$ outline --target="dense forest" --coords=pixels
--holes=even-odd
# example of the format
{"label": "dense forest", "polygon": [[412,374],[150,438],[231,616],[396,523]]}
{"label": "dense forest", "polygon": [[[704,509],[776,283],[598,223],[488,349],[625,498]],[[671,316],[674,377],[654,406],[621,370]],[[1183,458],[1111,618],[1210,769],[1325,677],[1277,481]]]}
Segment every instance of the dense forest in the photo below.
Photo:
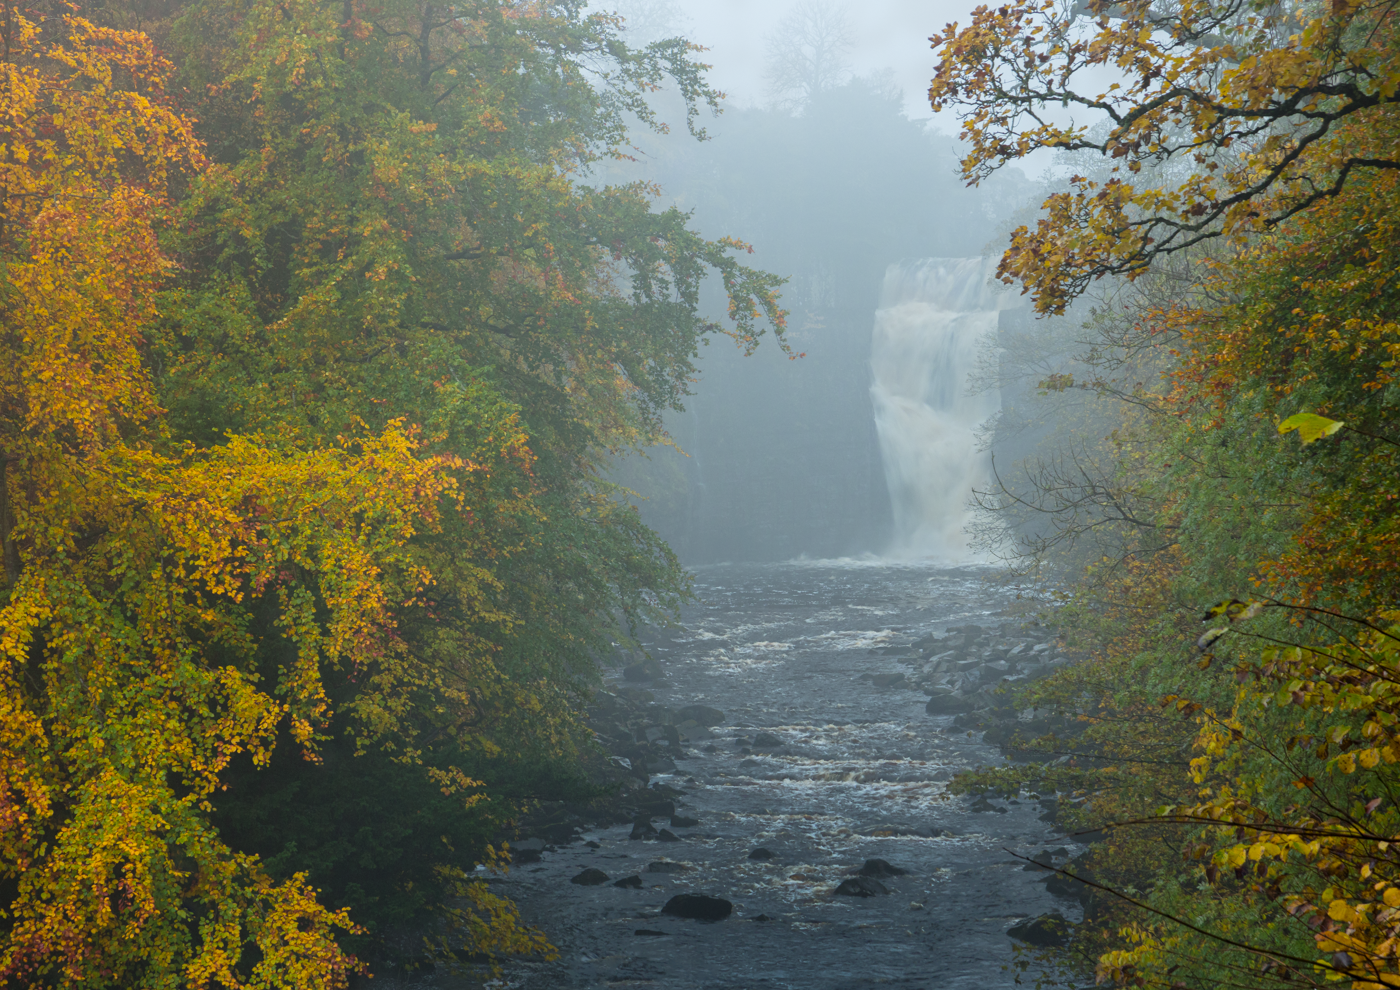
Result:
{"label": "dense forest", "polygon": [[1080,827],[1104,837],[1060,879],[1085,905],[1085,920],[1064,933],[1063,979],[1178,988],[1400,985],[1400,809],[1395,766],[1400,760],[1400,586],[1395,569],[1400,500],[1397,358],[1400,354],[1400,161],[1395,103],[1400,66],[1393,4],[1126,3],[1024,4],[976,9],[968,26],[951,25],[932,39],[941,58],[929,96],[962,116],[970,182],[1044,148],[1070,166],[1033,219],[1013,232],[999,274],[1026,289],[1044,320],[1021,325],[996,373],[1033,394],[995,426],[1003,437],[1038,436],[1037,452],[1015,464],[998,463],[997,482],[980,493],[983,546],[1001,553],[1084,659],[1019,697],[1054,729],[1010,742],[1031,762],[962,779],[963,790],[1043,781],[1076,796]]}
{"label": "dense forest", "polygon": [[[736,190],[728,149],[662,161],[733,235],[787,237],[795,343],[767,259],[628,172],[642,131],[703,137],[702,116],[719,106],[693,44],[644,38],[579,1],[41,0],[5,4],[0,185],[0,985],[40,987],[341,987],[393,953],[395,933],[412,932],[421,964],[550,952],[549,941],[474,872],[501,859],[504,827],[539,798],[596,793],[584,767],[599,756],[579,715],[610,655],[687,598],[685,571],[617,484],[625,456],[668,442],[664,418],[683,409],[707,338],[790,356],[828,313],[869,311],[832,288],[835,266],[871,289],[890,252],[970,251],[968,229],[929,232],[953,201],[907,162],[950,159],[870,80],[812,83],[800,105],[742,115],[733,149],[774,142],[793,156]],[[1057,934],[1042,980],[1168,987],[1400,987],[1400,424],[1400,117],[1400,57],[1393,4],[1016,0],[935,33],[931,106],[963,120],[961,178],[976,185],[1015,162],[1056,160],[1043,204],[1012,232],[998,273],[1044,318],[1008,325],[981,384],[1022,397],[987,428],[999,461],[978,534],[1079,658],[1014,697],[1032,730],[1004,741],[1019,761],[958,778],[955,791],[1055,790],[1094,846],[1059,872],[1085,914]],[[856,121],[876,155],[822,158],[838,122]],[[835,256],[816,248],[825,230],[860,230]],[[790,230],[804,202],[852,189]]]}
{"label": "dense forest", "polygon": [[[0,333],[0,532],[5,562],[0,632],[0,982],[8,986],[329,988],[366,969],[396,925],[434,934],[444,959],[546,950],[546,942],[469,872],[495,856],[500,826],[534,797],[584,788],[577,767],[589,744],[574,712],[598,679],[598,659],[687,592],[676,558],[602,478],[611,455],[659,439],[660,416],[687,392],[698,340],[722,332],[746,349],[784,326],[775,277],[746,266],[743,242],[702,238],[646,184],[587,184],[594,163],[627,153],[627,126],[691,128],[717,101],[689,44],[675,39],[629,48],[617,19],[563,3],[119,2],[5,4]],[[680,101],[679,120],[659,120],[645,98],[665,80]],[[728,319],[704,318],[699,293],[708,277],[727,295]]]}

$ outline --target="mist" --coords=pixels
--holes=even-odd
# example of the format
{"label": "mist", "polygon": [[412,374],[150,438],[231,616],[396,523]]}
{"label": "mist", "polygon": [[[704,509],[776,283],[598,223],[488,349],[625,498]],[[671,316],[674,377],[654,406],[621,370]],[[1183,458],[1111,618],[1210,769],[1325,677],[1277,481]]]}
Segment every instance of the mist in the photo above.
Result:
{"label": "mist", "polygon": [[[688,25],[711,50],[715,83],[729,94],[720,117],[701,117],[709,139],[698,143],[679,125],[666,135],[638,132],[636,161],[613,164],[600,175],[601,182],[651,181],[709,237],[736,236],[753,246],[752,264],[787,278],[782,300],[789,313],[786,354],[770,337],[749,357],[718,336],[703,350],[693,396],[665,424],[676,445],[622,459],[612,477],[636,493],[643,517],[687,563],[876,556],[968,559],[964,505],[987,463],[974,434],[1001,407],[998,394],[967,397],[975,354],[996,346],[997,313],[1020,305],[1014,293],[990,302],[992,265],[963,266],[960,286],[927,287],[933,294],[970,291],[987,317],[956,322],[958,363],[927,361],[904,369],[901,416],[872,365],[872,345],[882,293],[898,272],[931,259],[978,259],[991,255],[1011,216],[1029,204],[1036,185],[1012,170],[973,190],[958,177],[958,142],[908,92],[930,61],[925,40],[897,65],[879,64],[895,50],[862,42],[868,36],[911,38],[905,22],[918,21],[912,5],[888,4],[869,22],[836,5],[813,3],[766,8],[749,16],[719,8],[641,2],[622,9],[642,42]],[[907,347],[947,337],[947,328],[909,324],[901,331]],[[938,497],[909,494],[931,472],[941,474]],[[661,116],[680,125],[680,110],[664,92],[655,101]],[[897,21],[899,31],[869,29]]]}

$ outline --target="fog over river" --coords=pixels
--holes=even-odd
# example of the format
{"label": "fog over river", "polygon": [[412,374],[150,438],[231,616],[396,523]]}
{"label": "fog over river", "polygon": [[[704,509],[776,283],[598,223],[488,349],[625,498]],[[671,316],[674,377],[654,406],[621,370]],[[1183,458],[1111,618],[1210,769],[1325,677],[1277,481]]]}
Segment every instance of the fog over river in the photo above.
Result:
{"label": "fog over river", "polygon": [[[561,950],[557,962],[511,962],[499,985],[512,987],[635,986],[678,988],[1000,987],[1013,985],[1011,926],[1055,908],[1076,919],[1078,910],[1045,892],[1044,878],[1013,856],[1054,850],[1058,859],[1082,849],[1041,819],[1049,805],[1024,792],[1017,800],[977,801],[947,796],[944,783],[960,770],[1005,759],[975,733],[952,727],[953,717],[925,714],[926,697],[909,683],[930,651],[924,636],[975,623],[989,649],[1011,649],[1048,669],[1059,663],[1046,633],[1005,618],[1010,596],[989,588],[978,571],[864,561],[770,563],[696,568],[697,603],[685,609],[682,628],[654,634],[649,647],[664,674],[641,690],[621,680],[609,688],[662,712],[702,704],[723,711],[725,720],[706,731],[689,722],[676,759],[651,764],[652,793],[675,794],[676,825],[654,819],[680,840],[632,839],[633,825],[596,828],[493,881]],[[728,899],[734,912],[718,923],[683,919],[659,913],[670,898],[686,891]],[[909,872],[877,879],[889,893],[865,897],[835,895],[832,891],[871,858]],[[608,878],[590,886],[569,882],[592,868]],[[768,861],[749,857],[760,846],[774,854]],[[628,876],[641,878],[638,887],[614,886]],[[994,679],[1007,665],[986,671]]]}

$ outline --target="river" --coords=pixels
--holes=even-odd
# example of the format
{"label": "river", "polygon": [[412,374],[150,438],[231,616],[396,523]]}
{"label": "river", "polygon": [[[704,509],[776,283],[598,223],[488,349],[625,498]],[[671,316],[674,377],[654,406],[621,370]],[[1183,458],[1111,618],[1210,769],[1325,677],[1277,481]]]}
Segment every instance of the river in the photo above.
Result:
{"label": "river", "polygon": [[[652,633],[649,646],[666,676],[649,687],[661,705],[713,705],[727,716],[703,745],[687,745],[674,773],[653,775],[652,782],[679,789],[677,813],[700,820],[697,827],[675,829],[682,842],[632,841],[628,825],[597,829],[494,882],[561,951],[557,961],[512,962],[496,985],[530,990],[601,985],[686,989],[894,987],[986,989],[1013,985],[1013,943],[1005,931],[1022,919],[1058,908],[1073,919],[1074,910],[1051,897],[1019,858],[1050,848],[1080,849],[1040,819],[1044,810],[1031,794],[981,805],[945,794],[946,782],[958,771],[1006,759],[976,734],[951,728],[951,718],[925,715],[925,695],[909,688],[875,686],[863,677],[909,670],[899,660],[916,637],[971,622],[995,629],[1012,601],[972,571],[851,561],[796,562],[770,565],[719,565],[695,570],[698,601],[683,612],[682,628]],[[704,893],[733,901],[734,914],[717,924],[660,915],[668,898],[682,892]],[[909,872],[879,880],[890,893],[864,898],[831,895],[848,873],[875,857]],[[571,885],[570,878],[591,867],[607,874],[610,882],[596,886]],[[611,880],[640,875],[641,889],[617,888]],[[774,735],[781,745],[755,746],[760,732]],[[773,852],[771,861],[749,859],[757,846]]]}

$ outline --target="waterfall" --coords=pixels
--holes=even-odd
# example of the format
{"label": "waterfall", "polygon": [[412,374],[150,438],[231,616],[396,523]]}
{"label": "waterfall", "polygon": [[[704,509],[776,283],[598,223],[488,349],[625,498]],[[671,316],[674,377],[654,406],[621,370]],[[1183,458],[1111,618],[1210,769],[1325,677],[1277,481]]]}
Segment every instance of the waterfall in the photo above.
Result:
{"label": "waterfall", "polygon": [[997,259],[928,259],[910,264],[893,265],[887,270],[875,319],[871,346],[872,401],[894,521],[892,556],[961,562],[970,558],[966,528],[971,516],[967,505],[973,489],[988,480],[989,457],[977,449],[975,430],[1001,408],[997,391],[968,395],[968,378],[983,342],[996,330],[999,310],[1016,305],[1016,298],[991,281]]}

